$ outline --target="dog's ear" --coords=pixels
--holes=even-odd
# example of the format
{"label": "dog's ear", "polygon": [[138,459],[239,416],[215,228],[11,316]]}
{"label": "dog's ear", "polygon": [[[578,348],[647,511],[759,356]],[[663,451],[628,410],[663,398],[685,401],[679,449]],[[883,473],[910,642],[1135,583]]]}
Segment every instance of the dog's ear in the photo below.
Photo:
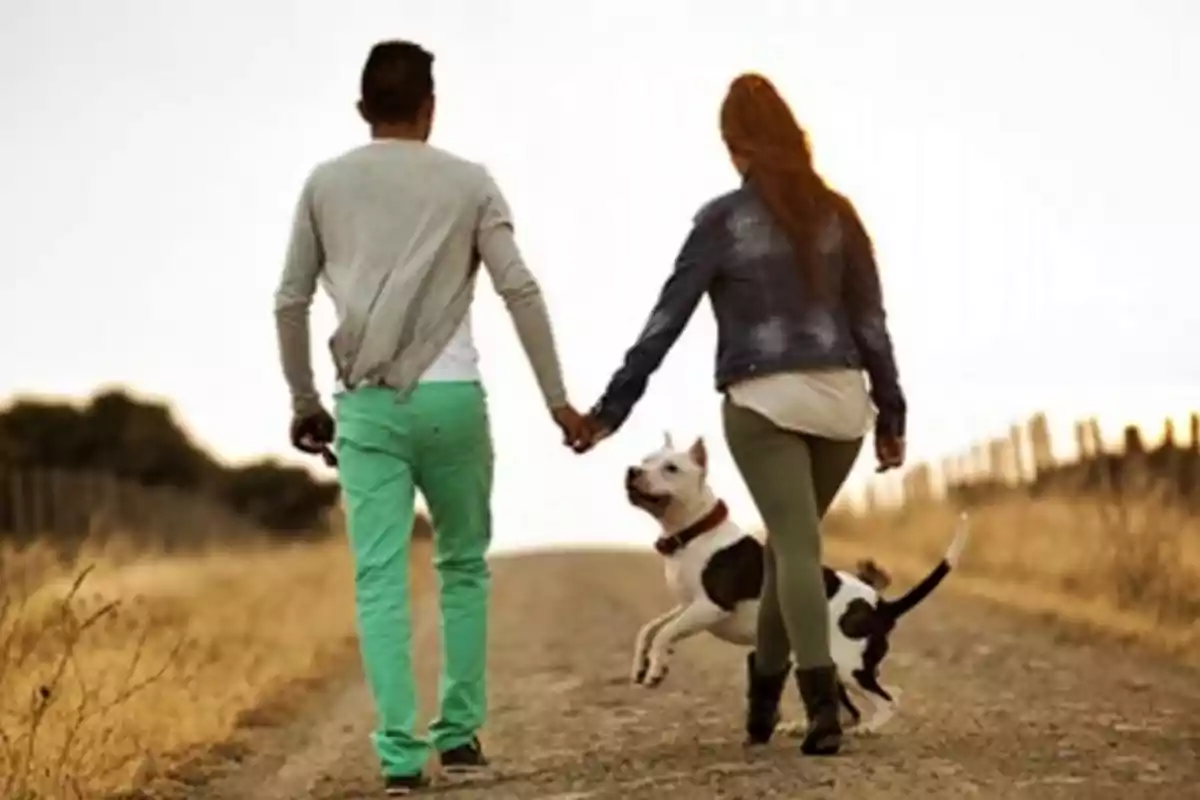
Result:
{"label": "dog's ear", "polygon": [[858,562],[855,575],[861,580],[878,591],[884,591],[891,583],[891,576],[873,560],[867,559]]}
{"label": "dog's ear", "polygon": [[665,430],[664,433],[664,442],[663,446],[665,450],[674,450],[673,440],[669,431]]}
{"label": "dog's ear", "polygon": [[689,449],[689,455],[702,469],[706,469],[708,456],[706,446],[703,437],[698,437]]}

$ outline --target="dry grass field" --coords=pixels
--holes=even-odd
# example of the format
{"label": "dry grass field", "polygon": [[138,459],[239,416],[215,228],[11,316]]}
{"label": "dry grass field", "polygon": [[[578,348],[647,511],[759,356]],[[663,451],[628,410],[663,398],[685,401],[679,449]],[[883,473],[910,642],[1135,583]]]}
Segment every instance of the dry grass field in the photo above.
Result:
{"label": "dry grass field", "polygon": [[[1025,499],[974,509],[974,536],[960,571],[901,628],[885,675],[907,691],[902,712],[886,736],[851,742],[845,758],[818,765],[803,761],[785,739],[761,754],[744,753],[738,744],[742,653],[703,636],[681,646],[668,683],[652,692],[627,684],[628,648],[639,625],[666,604],[660,562],[653,554],[581,551],[497,558],[490,668],[491,717],[484,734],[499,767],[492,780],[437,789],[445,797],[565,798],[758,797],[1007,797],[1015,785],[1024,797],[1157,797],[1189,784],[1200,771],[1194,673],[1134,648],[1115,647],[1106,634],[1124,635],[1189,656],[1197,652],[1191,620],[1197,576],[1192,523],[1149,503],[1106,509],[1080,501]],[[142,800],[266,800],[301,797],[346,800],[377,796],[378,772],[368,741],[373,717],[353,648],[351,573],[343,543],[336,539],[322,544],[178,558],[136,556],[113,547],[84,554],[75,568],[63,568],[39,550],[2,553],[4,596],[0,621],[0,798],[27,800],[121,797]],[[829,561],[843,564],[868,554],[896,573],[897,590],[939,556],[954,523],[950,508],[928,504],[885,515],[830,520]],[[433,709],[437,644],[435,608],[418,603],[415,649],[426,716]],[[1007,609],[1038,612],[1105,631],[1105,636],[1063,637],[1059,629]],[[414,592],[428,585],[428,548],[416,542]]]}
{"label": "dry grass field", "polygon": [[230,742],[236,730],[271,724],[273,718],[285,718],[315,680],[344,670],[354,654],[352,573],[344,543],[338,536],[324,543],[200,554],[189,557],[157,557],[135,554],[116,537],[104,549],[86,548],[74,565],[60,565],[47,547],[0,550],[0,796],[8,800],[73,800],[151,785],[213,747]]}
{"label": "dry grass field", "polygon": [[[1014,493],[1004,499],[979,505],[971,510],[973,535],[950,591],[970,593],[1016,610],[1046,616],[1112,636],[1137,641],[1200,664],[1200,519],[1150,492],[1139,496],[1032,496]],[[957,511],[946,504],[927,502],[869,515],[836,514],[827,523],[827,550],[832,561],[847,563],[872,556],[899,576],[911,578],[927,571],[948,544]]]}
{"label": "dry grass field", "polygon": [[[959,569],[899,633],[886,672],[910,693],[894,731],[880,740],[856,742],[837,764],[799,768],[787,743],[750,757],[736,745],[741,692],[741,652],[706,639],[683,644],[669,685],[650,694],[626,683],[628,648],[639,625],[666,604],[659,560],[651,554],[584,552],[497,558],[487,742],[502,767],[493,782],[439,789],[445,796],[534,798],[791,797],[802,791],[829,797],[1002,797],[1015,783],[1025,797],[1155,797],[1200,775],[1195,671],[1174,666],[1176,661],[1200,662],[1200,519],[1151,491],[1091,495],[1013,491],[971,501],[973,536]],[[7,800],[236,800],[304,797],[345,800],[374,796],[378,772],[367,740],[373,717],[354,648],[352,573],[342,538],[304,545],[216,548],[186,556],[148,553],[118,534],[63,565],[47,545],[0,550],[0,798]],[[894,593],[930,568],[948,542],[957,510],[948,503],[920,499],[862,516],[838,511],[826,523],[827,562],[843,567],[870,556],[895,575]],[[426,714],[432,709],[438,633],[433,605],[417,604],[416,651]],[[429,545],[414,540],[414,592],[428,592]],[[1121,639],[1150,647],[1114,647]]]}

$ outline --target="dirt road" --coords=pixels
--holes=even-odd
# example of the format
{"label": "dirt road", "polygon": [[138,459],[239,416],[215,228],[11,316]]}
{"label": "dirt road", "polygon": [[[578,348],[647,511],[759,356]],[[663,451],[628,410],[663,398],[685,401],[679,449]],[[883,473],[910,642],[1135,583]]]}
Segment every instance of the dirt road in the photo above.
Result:
{"label": "dirt road", "polygon": [[[1101,644],[1070,641],[1051,628],[958,598],[946,587],[905,620],[895,637],[884,681],[903,688],[902,710],[878,738],[853,740],[841,758],[822,760],[802,759],[793,740],[776,741],[766,750],[746,754],[739,745],[742,702],[742,653],[705,636],[679,646],[667,682],[653,690],[629,685],[630,644],[640,624],[666,603],[656,559],[640,554],[549,553],[499,559],[495,561],[491,710],[485,745],[497,768],[495,778],[473,784],[439,787],[434,797],[538,800],[757,798],[1110,798],[1200,797],[1200,675],[1140,654]],[[377,773],[367,738],[372,723],[368,696],[354,672],[290,726],[261,734],[241,768],[203,792],[203,800],[345,799],[379,797]],[[428,709],[432,706],[437,638],[433,607],[428,604],[420,615],[416,649]],[[797,700],[789,693],[786,714],[799,713]]]}

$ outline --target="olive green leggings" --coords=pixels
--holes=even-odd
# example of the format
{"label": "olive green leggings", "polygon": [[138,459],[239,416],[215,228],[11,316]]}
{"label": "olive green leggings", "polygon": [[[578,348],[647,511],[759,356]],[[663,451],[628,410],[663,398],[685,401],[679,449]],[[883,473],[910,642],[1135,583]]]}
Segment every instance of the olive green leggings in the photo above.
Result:
{"label": "olive green leggings", "polygon": [[835,440],[784,430],[759,414],[725,400],[723,411],[725,434],[732,456],[768,531],[763,591],[758,618],[755,665],[762,674],[778,674],[788,668],[790,650],[797,670],[831,665],[828,617],[821,558],[820,521],[845,480],[860,451],[863,439]]}

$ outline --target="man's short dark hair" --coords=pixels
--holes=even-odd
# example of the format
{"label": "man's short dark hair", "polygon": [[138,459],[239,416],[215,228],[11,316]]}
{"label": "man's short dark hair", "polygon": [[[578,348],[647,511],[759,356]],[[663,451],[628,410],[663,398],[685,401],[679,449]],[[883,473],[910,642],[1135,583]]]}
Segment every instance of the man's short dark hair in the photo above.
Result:
{"label": "man's short dark hair", "polygon": [[364,65],[361,80],[361,96],[365,114],[373,123],[399,123],[415,121],[422,106],[433,93],[432,67],[434,55],[417,44],[409,41],[394,40],[380,42],[373,46]]}

